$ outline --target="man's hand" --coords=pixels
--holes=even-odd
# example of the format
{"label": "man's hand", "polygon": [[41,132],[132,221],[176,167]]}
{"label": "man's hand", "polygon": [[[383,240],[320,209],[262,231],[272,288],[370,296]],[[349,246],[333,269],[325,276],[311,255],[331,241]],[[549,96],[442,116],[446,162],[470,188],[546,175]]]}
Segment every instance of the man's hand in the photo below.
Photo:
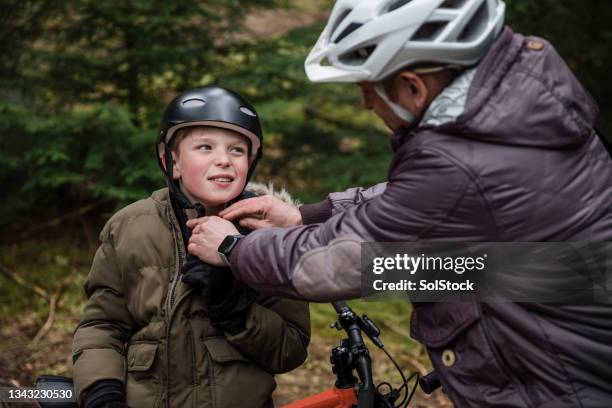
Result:
{"label": "man's hand", "polygon": [[294,207],[275,197],[270,195],[266,195],[239,201],[231,206],[220,212],[219,215],[227,220],[233,220],[238,219],[241,226],[252,230],[271,227],[290,227],[297,226],[302,224],[302,219],[300,211]]}
{"label": "man's hand", "polygon": [[231,222],[215,216],[211,216],[188,220],[187,225],[192,231],[187,250],[192,254],[208,264],[219,266],[225,266],[217,251],[220,244],[226,236],[239,234],[238,230]]}

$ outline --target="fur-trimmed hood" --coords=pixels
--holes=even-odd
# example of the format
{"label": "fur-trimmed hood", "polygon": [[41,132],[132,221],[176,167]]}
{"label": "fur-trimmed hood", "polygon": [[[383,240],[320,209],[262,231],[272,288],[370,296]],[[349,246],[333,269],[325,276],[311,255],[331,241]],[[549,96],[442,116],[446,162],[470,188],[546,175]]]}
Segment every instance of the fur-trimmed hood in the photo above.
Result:
{"label": "fur-trimmed hood", "polygon": [[271,195],[278,198],[284,202],[293,206],[297,208],[302,204],[299,200],[293,198],[289,192],[284,188],[277,190],[271,182],[266,184],[257,182],[249,182],[246,187],[245,190],[259,196],[267,195]]}

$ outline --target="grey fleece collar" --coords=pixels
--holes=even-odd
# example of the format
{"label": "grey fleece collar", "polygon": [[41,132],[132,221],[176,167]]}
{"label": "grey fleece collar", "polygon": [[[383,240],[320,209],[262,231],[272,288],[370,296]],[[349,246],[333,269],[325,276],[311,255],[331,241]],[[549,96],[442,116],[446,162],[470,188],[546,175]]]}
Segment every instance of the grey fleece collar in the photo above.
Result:
{"label": "grey fleece collar", "polygon": [[475,76],[477,66],[466,70],[462,73],[434,99],[425,113],[419,126],[439,126],[443,124],[455,121],[465,110],[466,103],[469,89]]}

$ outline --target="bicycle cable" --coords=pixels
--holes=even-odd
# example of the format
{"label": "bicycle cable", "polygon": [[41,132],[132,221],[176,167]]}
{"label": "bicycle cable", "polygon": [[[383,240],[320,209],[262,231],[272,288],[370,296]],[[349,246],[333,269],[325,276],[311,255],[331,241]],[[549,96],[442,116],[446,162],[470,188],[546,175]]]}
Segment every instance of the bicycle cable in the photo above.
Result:
{"label": "bicycle cable", "polygon": [[[399,394],[404,390],[404,394],[402,399],[400,403],[396,405],[395,404],[395,408],[407,408],[413,397],[416,391],[419,376],[418,372],[412,373],[407,379],[401,368],[397,362],[386,349],[384,345],[381,347],[377,345],[387,356],[391,361],[399,373],[402,379],[402,385],[398,389]],[[410,392],[408,390],[408,383],[416,376],[415,384]],[[392,390],[392,388],[389,383],[384,382],[378,385],[388,384]]]}

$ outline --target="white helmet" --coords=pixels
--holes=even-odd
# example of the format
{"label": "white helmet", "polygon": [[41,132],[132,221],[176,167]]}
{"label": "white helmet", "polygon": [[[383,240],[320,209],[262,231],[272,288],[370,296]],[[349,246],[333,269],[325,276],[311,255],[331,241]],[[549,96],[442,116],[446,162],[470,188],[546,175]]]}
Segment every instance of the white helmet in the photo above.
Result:
{"label": "white helmet", "polygon": [[473,65],[481,59],[502,29],[504,20],[505,6],[503,0],[337,0],[327,24],[305,62],[306,73],[310,80],[316,82],[377,82],[405,67],[416,64],[429,63],[433,65]]}

